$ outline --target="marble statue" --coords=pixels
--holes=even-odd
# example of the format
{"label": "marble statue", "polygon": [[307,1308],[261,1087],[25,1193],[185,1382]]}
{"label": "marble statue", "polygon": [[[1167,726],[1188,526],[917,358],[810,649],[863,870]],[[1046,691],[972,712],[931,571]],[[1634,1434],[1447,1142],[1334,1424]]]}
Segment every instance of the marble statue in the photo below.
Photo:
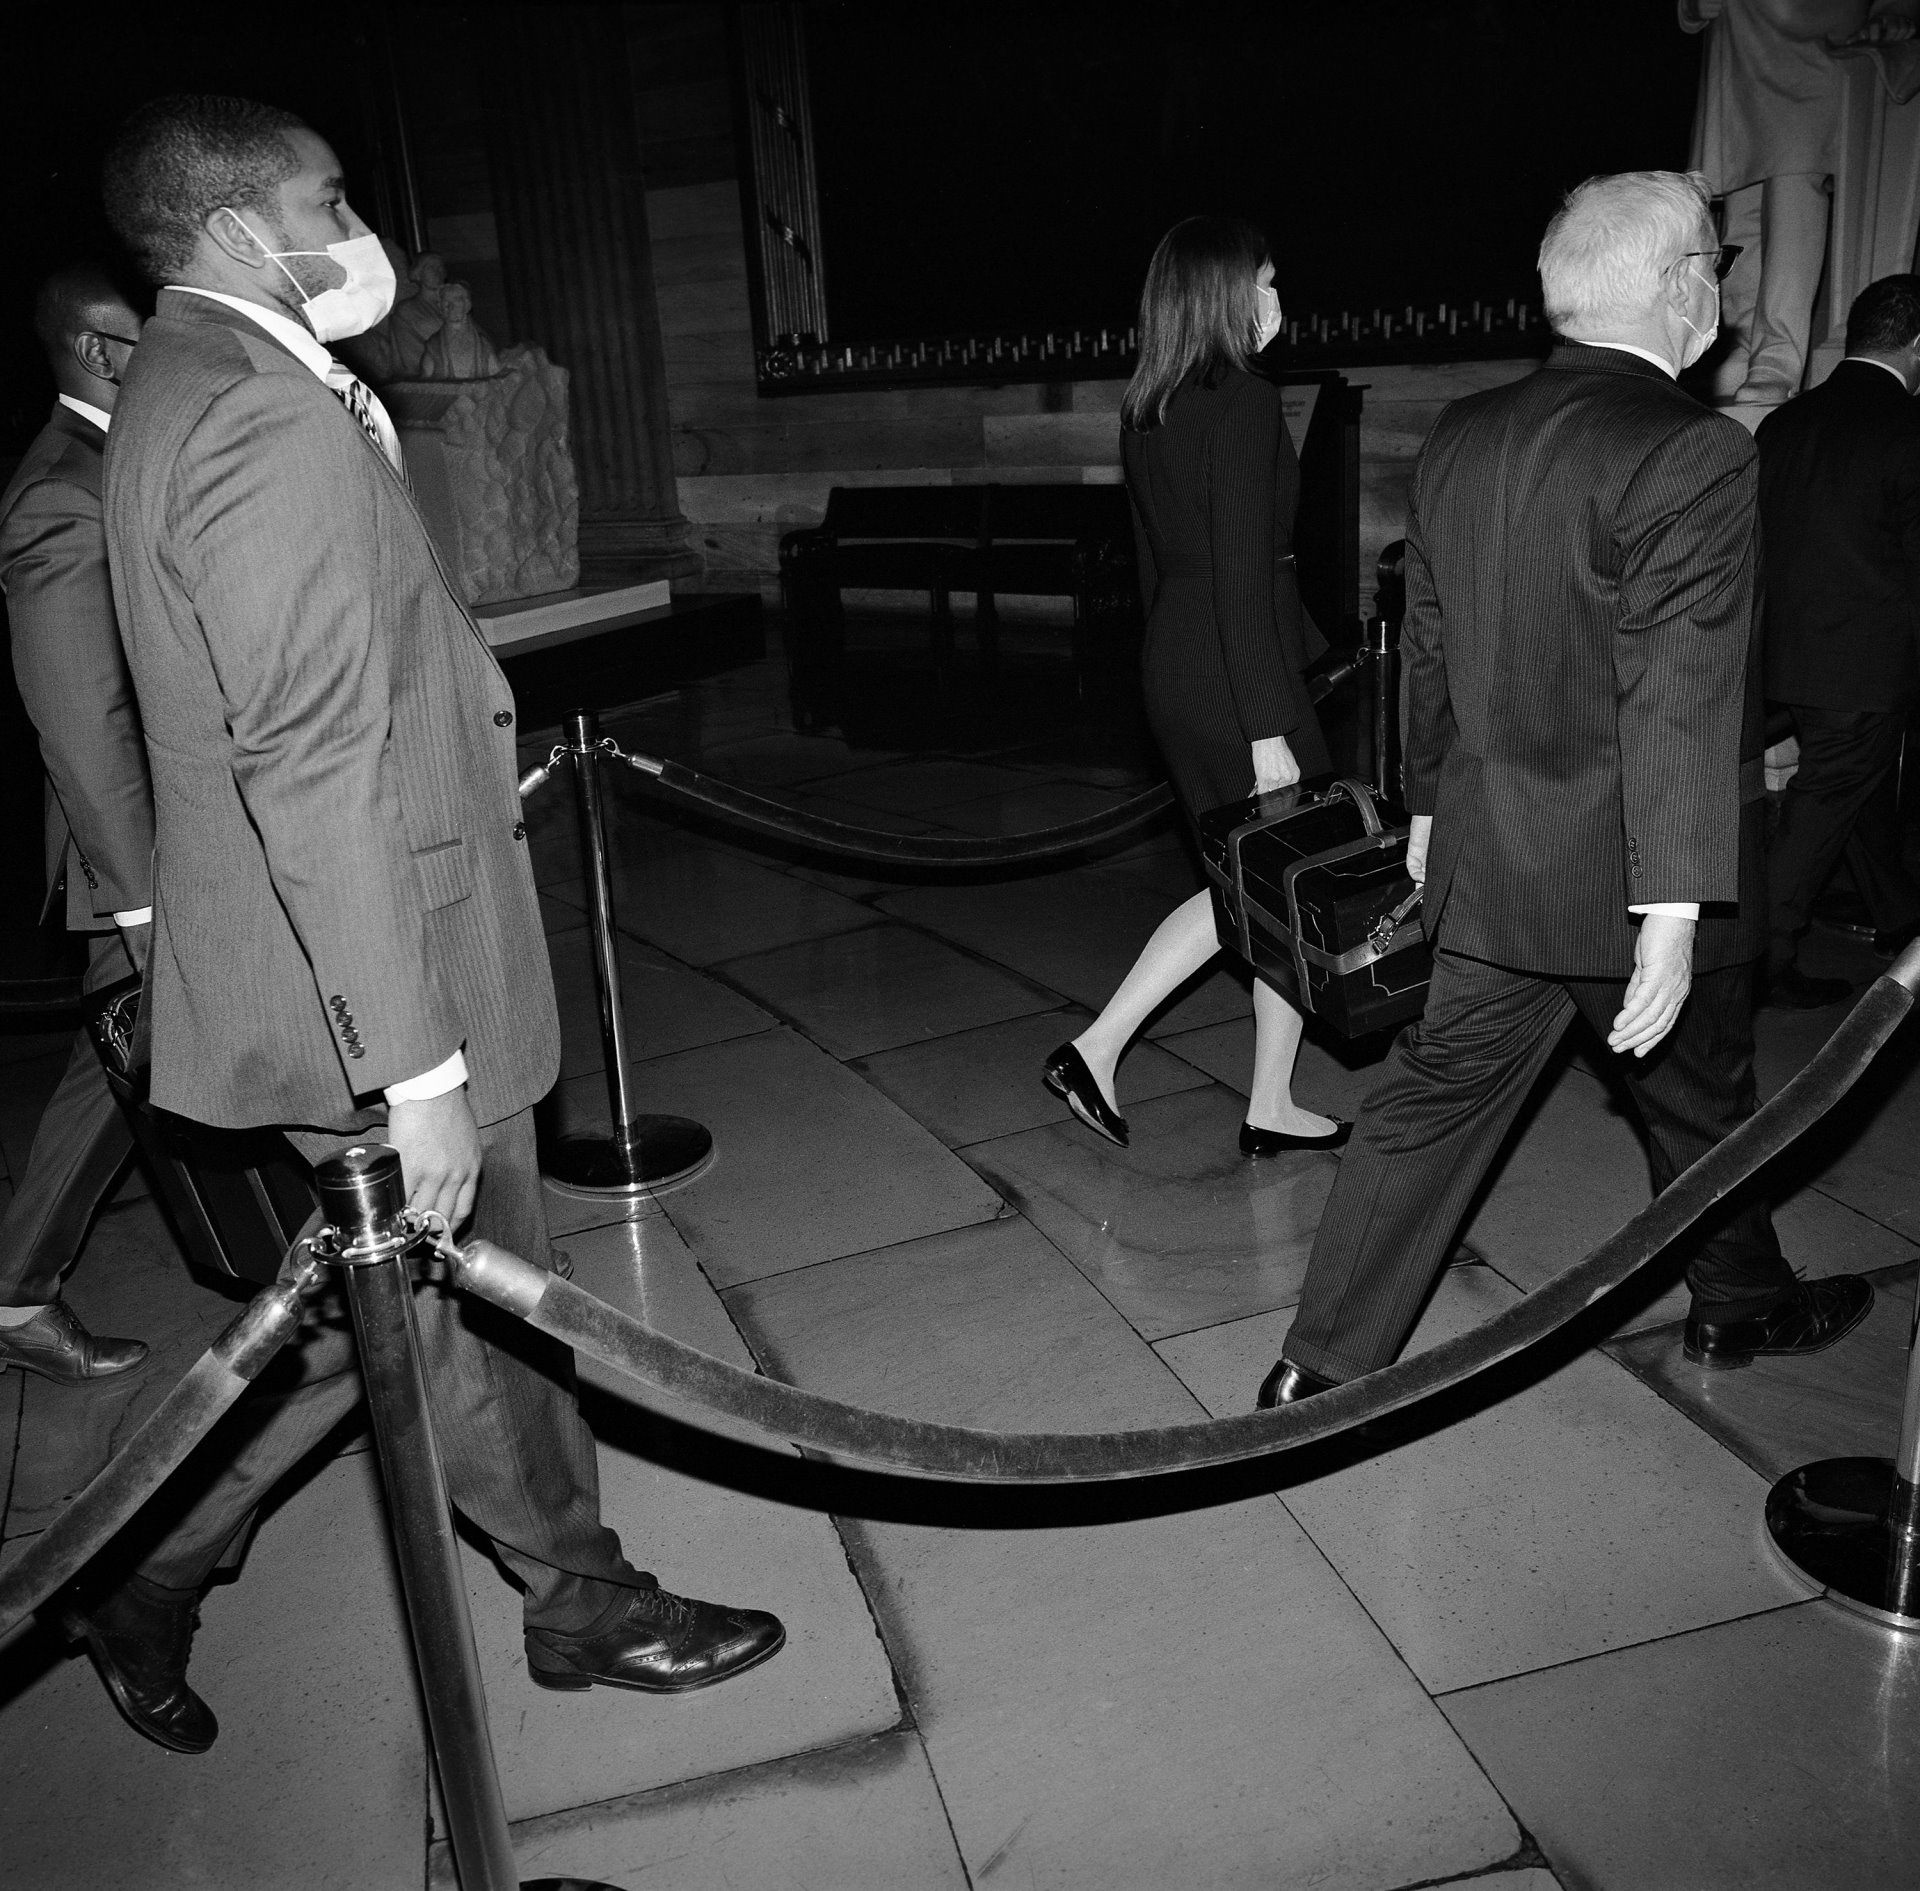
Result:
{"label": "marble statue", "polygon": [[398,376],[417,378],[423,374],[426,351],[445,323],[444,298],[448,281],[444,261],[437,253],[427,249],[411,262],[402,281],[406,294],[398,300],[382,326],[389,331]]}
{"label": "marble statue", "polygon": [[442,323],[427,342],[419,369],[419,378],[437,380],[473,380],[500,372],[501,361],[488,337],[471,318],[472,294],[465,283],[448,282],[440,293]]}
{"label": "marble statue", "polygon": [[1822,346],[1810,378],[1819,379],[1840,355],[1846,307],[1869,280],[1913,267],[1916,197],[1920,192],[1920,51],[1914,44],[1920,0],[1676,0],[1681,27],[1709,34],[1693,134],[1692,164],[1724,202],[1722,239],[1743,248],[1722,292],[1722,325],[1733,345],[1715,372],[1715,398],[1752,408],[1785,402],[1809,379],[1818,282],[1831,259]]}

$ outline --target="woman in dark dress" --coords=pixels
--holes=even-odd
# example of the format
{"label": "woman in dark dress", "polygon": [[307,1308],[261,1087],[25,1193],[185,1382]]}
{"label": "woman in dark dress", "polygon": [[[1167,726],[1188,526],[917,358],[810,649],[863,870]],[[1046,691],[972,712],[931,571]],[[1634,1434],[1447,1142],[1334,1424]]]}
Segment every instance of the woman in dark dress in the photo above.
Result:
{"label": "woman in dark dress", "polygon": [[[1141,304],[1139,366],[1122,402],[1122,460],[1134,510],[1142,591],[1149,607],[1143,664],[1146,708],[1180,803],[1190,822],[1206,811],[1329,770],[1328,751],[1303,684],[1304,667],[1326,647],[1301,605],[1290,543],[1300,478],[1277,387],[1248,370],[1248,357],[1272,339],[1281,322],[1268,249],[1260,233],[1236,219],[1187,219],[1164,236],[1150,264]],[[1128,1128],[1118,1112],[1113,1078],[1119,1058],[1151,1012],[1220,949],[1208,895],[1202,891],[1168,915],[1097,1020],[1047,1060],[1044,1080],[1092,1127],[1124,1146]],[[1249,1156],[1343,1144],[1350,1126],[1298,1108],[1290,1091],[1302,1020],[1286,997],[1255,978],[1256,1068],[1239,1146]]]}

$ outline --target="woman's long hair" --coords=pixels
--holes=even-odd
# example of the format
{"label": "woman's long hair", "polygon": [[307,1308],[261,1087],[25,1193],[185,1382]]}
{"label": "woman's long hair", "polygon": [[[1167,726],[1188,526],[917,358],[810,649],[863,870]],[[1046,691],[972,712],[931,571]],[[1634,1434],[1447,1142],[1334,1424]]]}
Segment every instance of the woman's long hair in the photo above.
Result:
{"label": "woman's long hair", "polygon": [[1195,371],[1210,380],[1230,367],[1245,368],[1257,335],[1256,277],[1271,256],[1263,234],[1239,218],[1204,216],[1182,220],[1161,239],[1149,265],[1140,303],[1138,364],[1121,402],[1122,425],[1143,432],[1161,423],[1174,390]]}

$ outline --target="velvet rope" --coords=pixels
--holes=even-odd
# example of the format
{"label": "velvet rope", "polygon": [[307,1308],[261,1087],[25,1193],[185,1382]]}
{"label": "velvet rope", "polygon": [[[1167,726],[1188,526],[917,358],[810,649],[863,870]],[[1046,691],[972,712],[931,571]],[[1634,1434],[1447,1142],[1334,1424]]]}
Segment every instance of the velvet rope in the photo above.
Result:
{"label": "velvet rope", "polygon": [[[1161,783],[1104,812],[1073,823],[1017,835],[979,838],[902,836],[825,819],[662,758],[628,753],[609,739],[599,745],[609,758],[625,763],[671,797],[755,830],[839,858],[900,867],[961,869],[1014,867],[1067,856],[1142,826],[1174,804],[1173,792]],[[1309,699],[1317,703],[1366,665],[1371,653],[1361,649],[1307,678]],[[521,778],[523,797],[545,781],[554,757]]]}
{"label": "velvet rope", "polygon": [[1001,1433],[881,1413],[755,1375],[670,1338],[581,1289],[483,1241],[456,1252],[457,1281],[578,1350],[675,1397],[821,1452],[920,1476],[980,1483],[1082,1483],[1157,1476],[1262,1457],[1327,1439],[1450,1389],[1541,1341],[1629,1279],[1712,1206],[1813,1125],[1846,1094],[1907,1015],[1920,982],[1920,942],[1869,988],[1813,1060],[1745,1124],[1687,1170],[1645,1209],[1555,1279],[1467,1334],[1293,1405],[1189,1424],[1105,1433]]}

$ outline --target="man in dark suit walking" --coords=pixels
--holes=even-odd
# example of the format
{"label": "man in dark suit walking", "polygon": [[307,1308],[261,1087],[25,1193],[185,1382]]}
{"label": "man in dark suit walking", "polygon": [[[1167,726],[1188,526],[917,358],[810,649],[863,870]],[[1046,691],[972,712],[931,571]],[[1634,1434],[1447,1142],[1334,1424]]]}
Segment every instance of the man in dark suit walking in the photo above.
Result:
{"label": "man in dark suit walking", "polygon": [[[120,290],[98,269],[74,266],[45,280],[35,298],[35,327],[56,384],[57,404],[0,498],[0,588],[6,592],[14,672],[45,766],[46,910],[62,900],[69,930],[89,935],[88,992],[130,975],[144,957],[148,930],[153,822],[145,753],[113,607],[102,515],[103,452],[121,378],[139,334],[140,321]],[[118,1378],[146,1363],[145,1343],[91,1334],[59,1295],[61,1277],[74,1263],[92,1215],[131,1150],[131,1133],[86,1033],[77,1035],[0,1225],[0,1361],[66,1386]]]}
{"label": "man in dark suit walking", "polygon": [[[218,1126],[276,1125],[313,1162],[374,1131],[401,1152],[412,1206],[547,1265],[549,1250],[530,1112],[558,1073],[557,1017],[538,910],[520,822],[511,691],[434,552],[405,482],[386,411],[323,344],[365,331],[391,305],[392,272],[378,241],[349,206],[334,152],[292,115],[240,99],[183,97],[144,106],[122,129],[105,163],[107,213],[161,292],[124,390],[106,461],[106,521],[116,597],[149,748],[156,814],[154,915],[147,988],[155,1105]],[[773,1615],[678,1598],[632,1567],[600,1518],[595,1446],[577,1407],[570,1355],[493,1310],[430,1287],[415,1300],[449,1492],[522,1585],[529,1678],[568,1692],[602,1684],[673,1693],[728,1678],[775,1654],[785,1633]],[[215,1720],[185,1679],[199,1587],[234,1551],[267,1490],[354,1405],[359,1380],[344,1322],[311,1320],[273,1385],[242,1403],[136,1524],[132,1577],[69,1614],[121,1710],[147,1738],[188,1753],[212,1744]]]}
{"label": "man in dark suit walking", "polygon": [[1887,791],[1920,682],[1920,409],[1911,396],[1920,382],[1920,275],[1898,275],[1869,284],[1849,309],[1846,355],[1825,382],[1768,417],[1759,430],[1759,508],[1766,562],[1765,632],[1767,696],[1789,707],[1800,749],[1799,767],[1788,784],[1769,862],[1769,1003],[1808,1009],[1846,997],[1846,980],[1809,977],[1796,963],[1797,944],[1824,884],[1843,855],[1874,922],[1876,950],[1890,958],[1920,931],[1920,887],[1903,865],[1901,833]]}
{"label": "man in dark suit walking", "polygon": [[[1259,1402],[1289,1402],[1391,1362],[1404,1343],[1479,1182],[1554,1045],[1577,1014],[1619,1055],[1650,1140],[1658,1190],[1753,1113],[1750,968],[1761,947],[1761,702],[1754,668],[1754,448],[1742,429],[1684,395],[1674,377],[1709,346],[1717,325],[1717,248],[1701,179],[1646,171],[1590,180],[1572,193],[1545,233],[1539,267],[1558,346],[1534,376],[1451,405],[1424,447],[1409,496],[1404,718],[1411,871],[1423,882],[1436,962],[1425,1015],[1399,1039],[1357,1123],[1318,1232],[1298,1313]],[[1865,1316],[1873,1290],[1857,1276],[1796,1283],[1762,1202],[1743,1193],[1695,1230],[1686,1354],[1714,1367],[1829,1345]]]}

